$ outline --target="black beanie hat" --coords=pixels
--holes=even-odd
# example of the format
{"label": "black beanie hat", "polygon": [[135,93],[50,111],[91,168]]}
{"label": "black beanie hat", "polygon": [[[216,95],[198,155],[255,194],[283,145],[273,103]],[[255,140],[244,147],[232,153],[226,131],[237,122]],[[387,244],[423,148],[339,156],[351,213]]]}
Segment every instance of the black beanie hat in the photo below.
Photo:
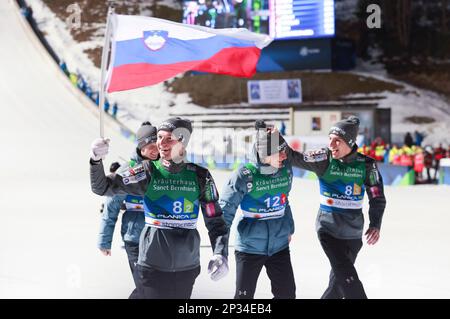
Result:
{"label": "black beanie hat", "polygon": [[267,126],[263,120],[257,120],[255,123],[255,129],[257,130],[256,141],[256,146],[259,157],[262,159],[266,156],[270,156],[270,155],[278,153],[286,149],[287,144],[282,136],[277,132],[270,132],[267,130]]}
{"label": "black beanie hat", "polygon": [[141,127],[138,130],[136,134],[136,139],[138,144],[137,147],[140,151],[145,145],[153,143],[156,143],[157,137],[157,131],[156,127],[152,126],[150,122],[146,122],[142,123]]}
{"label": "black beanie hat", "polygon": [[342,138],[352,149],[355,144],[357,136],[359,131],[359,126],[360,122],[358,117],[354,116],[351,116],[346,119],[344,119],[334,124],[330,129],[329,134],[334,134]]}
{"label": "black beanie hat", "polygon": [[158,131],[165,131],[172,132],[176,137],[180,141],[186,146],[188,143],[193,130],[192,127],[191,121],[179,117],[175,117],[167,120],[161,123],[158,128]]}

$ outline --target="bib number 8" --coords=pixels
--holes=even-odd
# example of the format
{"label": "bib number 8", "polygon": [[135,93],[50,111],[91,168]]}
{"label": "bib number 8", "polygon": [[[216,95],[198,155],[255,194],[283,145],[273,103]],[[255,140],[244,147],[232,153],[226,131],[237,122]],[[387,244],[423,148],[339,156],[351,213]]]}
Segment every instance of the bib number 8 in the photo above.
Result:
{"label": "bib number 8", "polygon": [[345,193],[348,197],[349,196],[353,194],[353,189],[351,185],[347,185],[349,186],[346,186]]}
{"label": "bib number 8", "polygon": [[179,214],[177,213],[181,213],[183,211],[182,202],[180,201],[175,201],[173,204],[173,212]]}

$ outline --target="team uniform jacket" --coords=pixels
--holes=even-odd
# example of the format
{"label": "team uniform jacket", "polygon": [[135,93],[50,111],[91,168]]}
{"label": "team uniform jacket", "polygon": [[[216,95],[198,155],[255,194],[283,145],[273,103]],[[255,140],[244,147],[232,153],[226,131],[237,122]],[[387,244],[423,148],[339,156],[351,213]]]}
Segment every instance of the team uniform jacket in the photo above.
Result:
{"label": "team uniform jacket", "polygon": [[[224,186],[220,201],[226,223],[230,228],[237,211],[240,210],[237,228],[237,236],[235,244],[235,249],[240,252],[270,256],[289,247],[288,237],[294,233],[294,222],[288,198],[292,183],[292,168],[288,162],[282,169],[272,169],[268,166],[262,164],[258,161],[255,148],[253,148],[252,156],[252,163],[242,167],[233,173],[228,183]],[[267,174],[260,173],[265,169],[273,170]]]}
{"label": "team uniform jacket", "polygon": [[382,177],[378,170],[375,160],[357,152],[356,145],[350,154],[339,160],[332,158],[330,149],[323,149],[301,153],[287,148],[288,161],[294,166],[314,172],[319,177],[320,191],[320,206],[316,222],[316,231],[325,232],[339,239],[357,239],[362,237],[364,222],[362,207],[364,195],[366,191],[369,199],[369,216],[370,222],[369,227],[381,228],[382,219],[386,204],[386,199],[384,193]]}
{"label": "team uniform jacket", "polygon": [[[192,163],[186,163],[181,166],[181,172],[185,172],[189,176],[195,175],[195,184],[188,189],[195,187],[197,196],[187,203],[184,203],[184,210],[191,212],[187,218],[185,224],[180,226],[191,228],[181,228],[177,227],[174,214],[169,214],[165,210],[164,202],[153,199],[150,187],[155,187],[153,177],[159,176],[159,181],[165,181],[163,174],[168,174],[166,179],[177,181],[177,173],[165,173],[158,161],[145,161],[133,167],[127,167],[113,177],[105,176],[103,165],[101,161],[97,162],[90,160],[90,174],[92,191],[96,194],[111,196],[117,194],[128,194],[140,196],[144,196],[144,204],[146,219],[146,225],[141,233],[138,264],[159,270],[171,272],[178,271],[184,271],[196,268],[200,265],[199,251],[200,247],[200,237],[195,225],[196,220],[195,211],[201,209],[214,254],[220,254],[226,257],[228,253],[228,230],[222,215],[222,211],[218,203],[218,194],[213,179],[208,170]],[[171,221],[175,221],[173,227],[169,227]],[[161,194],[171,195],[170,191]],[[159,212],[151,211],[153,209]]]}

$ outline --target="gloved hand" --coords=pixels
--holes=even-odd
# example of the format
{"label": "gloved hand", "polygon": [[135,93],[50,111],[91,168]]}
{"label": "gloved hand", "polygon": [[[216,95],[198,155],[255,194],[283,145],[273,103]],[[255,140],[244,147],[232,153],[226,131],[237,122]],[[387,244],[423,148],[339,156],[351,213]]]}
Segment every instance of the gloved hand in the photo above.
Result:
{"label": "gloved hand", "polygon": [[229,270],[228,265],[227,258],[221,255],[217,254],[215,254],[210,260],[208,266],[208,273],[211,274],[210,276],[212,280],[217,281],[226,276]]}
{"label": "gloved hand", "polygon": [[108,153],[109,149],[109,139],[98,138],[93,141],[91,145],[90,158],[95,161],[98,161],[105,158],[105,157]]}
{"label": "gloved hand", "polygon": [[286,142],[283,137],[279,132],[277,128],[269,128],[264,131],[264,129],[259,129],[256,139],[256,149],[261,160],[268,156],[278,153],[285,150],[288,144]]}

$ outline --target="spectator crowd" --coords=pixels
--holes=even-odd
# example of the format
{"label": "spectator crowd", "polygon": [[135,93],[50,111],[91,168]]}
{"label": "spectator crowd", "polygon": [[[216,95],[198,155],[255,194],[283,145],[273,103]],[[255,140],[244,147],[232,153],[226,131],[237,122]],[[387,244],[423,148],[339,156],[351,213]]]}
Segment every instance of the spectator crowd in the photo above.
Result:
{"label": "spectator crowd", "polygon": [[375,138],[369,145],[364,144],[359,148],[359,152],[375,159],[380,162],[388,163],[392,165],[407,166],[415,171],[416,183],[436,183],[440,165],[440,160],[444,158],[450,158],[450,144],[446,149],[442,143],[434,147],[430,145],[422,146],[424,135],[416,131],[413,137],[409,132],[405,135],[404,142],[402,146],[395,144],[391,145],[386,143],[379,137]]}

